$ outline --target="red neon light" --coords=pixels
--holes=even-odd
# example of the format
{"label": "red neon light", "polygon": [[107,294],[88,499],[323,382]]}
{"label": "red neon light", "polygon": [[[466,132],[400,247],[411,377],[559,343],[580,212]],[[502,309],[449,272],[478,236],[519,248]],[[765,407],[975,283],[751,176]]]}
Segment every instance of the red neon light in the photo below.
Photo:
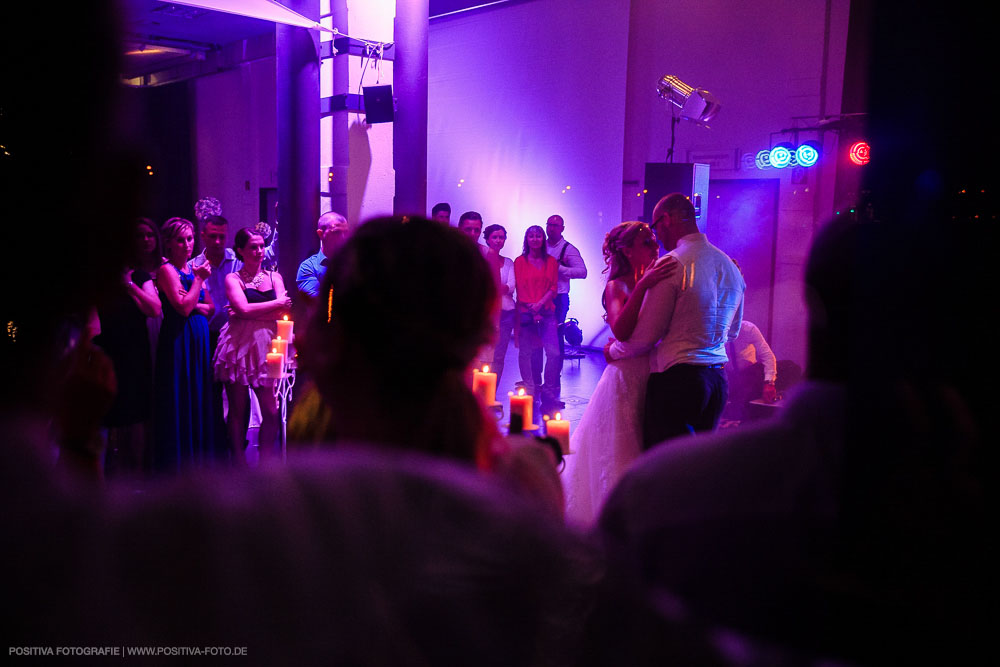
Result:
{"label": "red neon light", "polygon": [[858,141],[851,145],[849,149],[849,158],[851,162],[859,166],[862,166],[870,162],[870,147],[868,143],[863,141]]}

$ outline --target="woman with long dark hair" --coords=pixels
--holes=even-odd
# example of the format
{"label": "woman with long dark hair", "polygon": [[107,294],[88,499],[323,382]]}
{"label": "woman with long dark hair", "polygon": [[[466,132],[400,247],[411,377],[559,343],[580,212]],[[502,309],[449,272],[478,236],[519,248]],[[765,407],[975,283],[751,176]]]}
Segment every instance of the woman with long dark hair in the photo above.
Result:
{"label": "woman with long dark hair", "polygon": [[522,380],[529,394],[541,401],[543,411],[559,398],[543,387],[535,386],[532,379],[531,356],[536,349],[544,349],[546,361],[543,376],[544,383],[552,388],[559,385],[560,364],[552,363],[560,356],[553,298],[557,295],[558,265],[557,259],[547,254],[545,231],[539,226],[535,225],[528,228],[525,234],[522,255],[515,259],[514,266],[517,300],[517,318],[515,322],[515,340],[519,350],[518,359]]}
{"label": "woman with long dark hair", "polygon": [[134,245],[128,265],[124,269],[117,289],[98,310],[101,333],[93,341],[107,353],[112,362],[117,382],[117,392],[110,410],[101,423],[107,430],[105,469],[109,475],[137,475],[143,471],[148,450],[148,428],[151,415],[153,367],[147,325],[148,319],[161,317],[161,303],[151,276],[145,268],[153,263],[150,259],[160,254],[159,238],[154,223],[140,218],[134,225]]}
{"label": "woman with long dark hair", "polygon": [[[648,354],[612,362],[607,365],[578,426],[571,437],[574,456],[570,456],[563,476],[567,499],[567,515],[574,521],[585,524],[593,521],[607,495],[630,464],[641,452],[641,415],[649,369]],[[606,235],[603,250],[608,277],[602,300],[608,324],[615,339],[627,340],[632,334],[647,289],[676,272],[676,262],[663,262],[651,269],[658,256],[656,236],[647,224],[633,221],[620,223]]]}

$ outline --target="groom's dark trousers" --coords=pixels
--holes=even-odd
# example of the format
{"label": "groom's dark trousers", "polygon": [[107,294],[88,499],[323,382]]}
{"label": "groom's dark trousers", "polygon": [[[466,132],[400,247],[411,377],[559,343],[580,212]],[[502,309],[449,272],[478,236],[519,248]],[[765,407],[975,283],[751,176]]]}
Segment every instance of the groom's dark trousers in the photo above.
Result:
{"label": "groom's dark trousers", "polygon": [[728,386],[723,364],[707,365],[676,364],[661,372],[650,374],[646,392],[643,428],[643,451],[672,438],[702,431],[711,431],[717,426],[728,397]]}

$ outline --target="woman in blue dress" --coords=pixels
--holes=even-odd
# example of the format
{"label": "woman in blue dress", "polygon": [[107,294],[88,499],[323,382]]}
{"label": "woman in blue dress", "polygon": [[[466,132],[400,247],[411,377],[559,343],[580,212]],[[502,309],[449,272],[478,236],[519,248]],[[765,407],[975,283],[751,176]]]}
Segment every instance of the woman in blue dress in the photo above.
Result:
{"label": "woman in blue dress", "polygon": [[192,223],[180,218],[172,218],[163,225],[164,254],[167,260],[157,271],[157,285],[163,305],[163,320],[158,340],[154,379],[155,424],[154,465],[156,472],[175,473],[187,468],[210,464],[215,458],[216,443],[213,428],[212,374],[209,337],[208,318],[215,312],[211,297],[204,284],[212,271],[208,262],[188,272],[187,264],[194,247],[194,229]]}

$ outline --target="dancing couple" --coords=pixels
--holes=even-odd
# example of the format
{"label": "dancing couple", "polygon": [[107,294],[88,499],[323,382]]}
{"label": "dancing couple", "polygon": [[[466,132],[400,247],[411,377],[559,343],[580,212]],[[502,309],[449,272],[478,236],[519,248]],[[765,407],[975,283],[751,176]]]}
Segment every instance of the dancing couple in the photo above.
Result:
{"label": "dancing couple", "polygon": [[[609,492],[640,453],[675,436],[714,429],[727,400],[725,344],[736,337],[742,317],[745,284],[738,268],[698,230],[694,209],[687,197],[674,193],[663,198],[654,209],[652,225],[639,222],[623,222],[606,235],[603,251],[608,279],[602,299],[613,338],[604,349],[609,362],[571,439],[575,456],[570,457],[565,474],[568,516],[581,524],[593,521]],[[668,253],[657,261],[658,240]]]}

